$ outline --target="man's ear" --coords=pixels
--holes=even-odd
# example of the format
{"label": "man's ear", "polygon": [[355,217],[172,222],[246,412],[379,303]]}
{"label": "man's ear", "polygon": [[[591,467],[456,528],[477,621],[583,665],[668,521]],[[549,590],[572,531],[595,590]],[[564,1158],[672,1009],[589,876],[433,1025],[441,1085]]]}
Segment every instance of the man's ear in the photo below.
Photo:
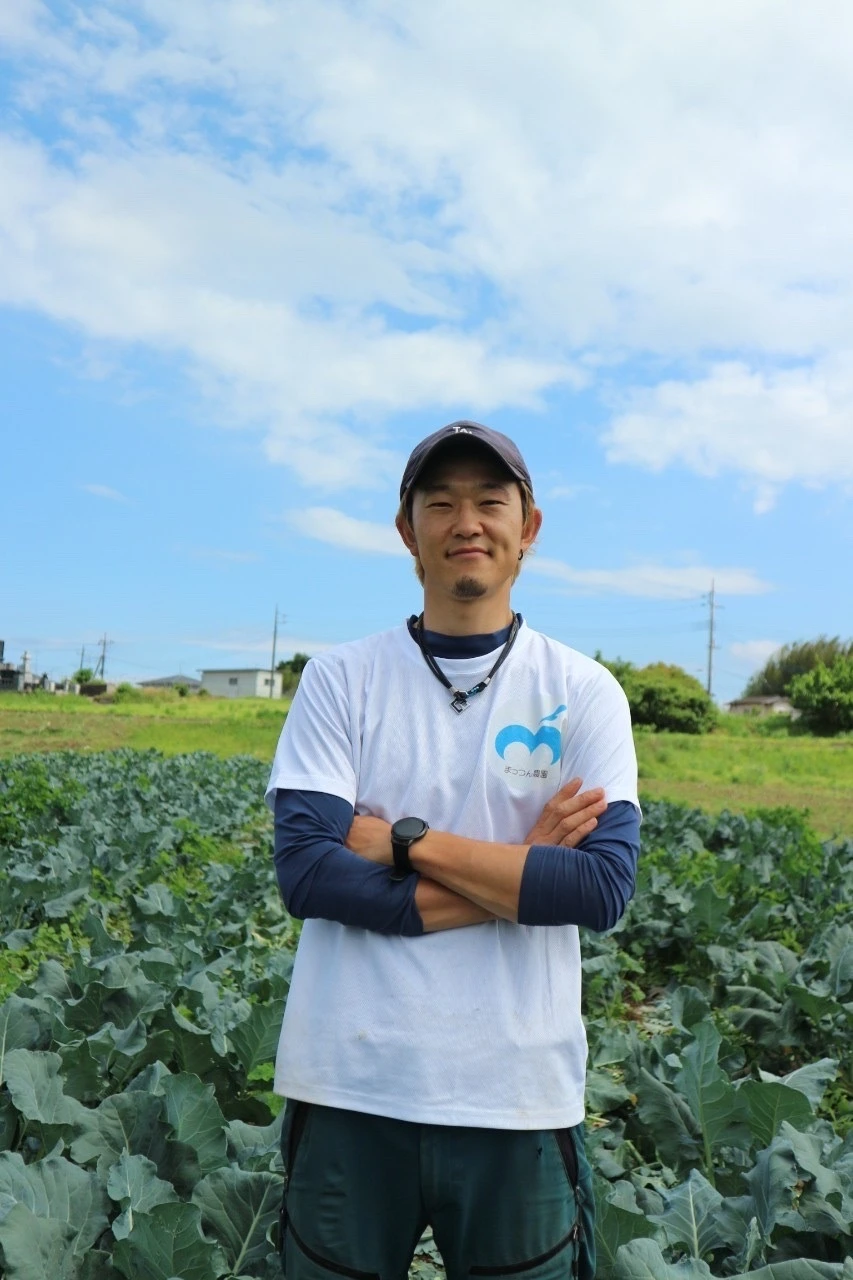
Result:
{"label": "man's ear", "polygon": [[533,506],[530,511],[524,526],[522,536],[521,549],[526,552],[535,541],[539,534],[542,523],[542,511],[538,507]]}
{"label": "man's ear", "polygon": [[417,556],[418,550],[414,532],[408,521],[402,513],[398,513],[395,521],[396,527],[404,544],[412,556]]}

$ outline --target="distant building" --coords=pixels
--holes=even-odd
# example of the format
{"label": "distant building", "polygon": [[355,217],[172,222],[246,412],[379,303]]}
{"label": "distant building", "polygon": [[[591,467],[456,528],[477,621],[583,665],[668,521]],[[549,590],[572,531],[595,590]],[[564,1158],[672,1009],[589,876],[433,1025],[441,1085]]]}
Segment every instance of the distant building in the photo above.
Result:
{"label": "distant building", "polygon": [[272,679],[272,698],[282,697],[282,675],[277,670],[271,678],[269,669],[246,669],[206,669],[202,671],[201,688],[212,695],[221,697],[242,698],[246,697],[269,698]]}
{"label": "distant building", "polygon": [[201,686],[202,682],[195,678],[180,674],[148,680],[138,682],[141,688],[173,688],[179,685],[184,686],[189,690],[194,691],[198,690]]}
{"label": "distant building", "polygon": [[800,714],[793,706],[788,698],[780,695],[763,695],[737,699],[727,704],[728,713],[739,715],[752,715],[763,716],[773,714],[787,715],[797,719]]}
{"label": "distant building", "polygon": [[17,666],[9,662],[4,662],[5,642],[0,639],[0,691],[30,692],[35,690],[54,691],[54,682],[50,680],[46,672],[39,677],[32,672],[30,662],[30,655],[27,651],[23,652],[21,663]]}

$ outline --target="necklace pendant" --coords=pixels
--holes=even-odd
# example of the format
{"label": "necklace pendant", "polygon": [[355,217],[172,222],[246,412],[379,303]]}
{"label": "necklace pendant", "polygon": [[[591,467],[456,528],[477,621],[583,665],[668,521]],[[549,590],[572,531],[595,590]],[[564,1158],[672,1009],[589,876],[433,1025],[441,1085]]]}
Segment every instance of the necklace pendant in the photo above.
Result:
{"label": "necklace pendant", "polygon": [[468,701],[467,696],[463,693],[456,693],[450,704],[451,706],[457,714],[461,714],[468,706]]}

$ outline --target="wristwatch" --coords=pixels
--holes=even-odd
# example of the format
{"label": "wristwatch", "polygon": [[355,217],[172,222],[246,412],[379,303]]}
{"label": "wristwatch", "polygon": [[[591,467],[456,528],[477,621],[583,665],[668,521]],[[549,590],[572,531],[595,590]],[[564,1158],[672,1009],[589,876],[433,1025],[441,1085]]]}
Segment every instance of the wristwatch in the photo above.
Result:
{"label": "wristwatch", "polygon": [[391,828],[391,840],[394,863],[390,878],[394,881],[402,881],[415,870],[409,859],[409,850],[412,844],[423,838],[429,829],[428,824],[422,819],[415,817],[406,817],[395,822]]}

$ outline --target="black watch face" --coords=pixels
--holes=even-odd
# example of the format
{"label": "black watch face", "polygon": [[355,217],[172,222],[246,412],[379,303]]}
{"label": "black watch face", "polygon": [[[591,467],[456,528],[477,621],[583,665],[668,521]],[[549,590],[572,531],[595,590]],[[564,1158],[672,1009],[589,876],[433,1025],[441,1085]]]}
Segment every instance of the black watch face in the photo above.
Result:
{"label": "black watch face", "polygon": [[427,824],[422,819],[414,817],[408,817],[397,821],[393,824],[392,831],[393,838],[404,841],[417,839],[423,836],[427,828]]}

